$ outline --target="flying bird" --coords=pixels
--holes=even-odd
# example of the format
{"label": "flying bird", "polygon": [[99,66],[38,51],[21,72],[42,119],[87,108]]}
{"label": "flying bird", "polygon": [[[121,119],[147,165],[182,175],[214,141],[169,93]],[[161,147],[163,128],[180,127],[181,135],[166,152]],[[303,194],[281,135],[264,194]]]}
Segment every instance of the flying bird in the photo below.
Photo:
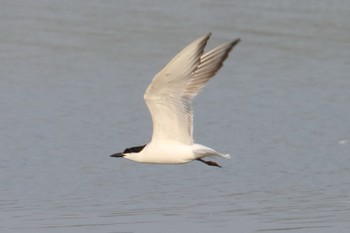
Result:
{"label": "flying bird", "polygon": [[239,38],[225,43],[215,48],[208,52],[204,53],[204,49],[211,34],[199,38],[191,43],[176,55],[154,78],[144,94],[144,98],[150,112],[153,124],[153,133],[151,141],[146,145],[130,147],[126,149],[121,153],[115,153],[110,157],[120,157],[141,163],[162,164],[184,164],[196,160],[211,166],[222,167],[215,162],[204,160],[203,157],[220,156],[218,157],[230,158],[230,154],[222,154],[209,147],[195,143],[193,139],[193,123],[192,100],[222,66],[229,53],[236,44],[240,42]]}

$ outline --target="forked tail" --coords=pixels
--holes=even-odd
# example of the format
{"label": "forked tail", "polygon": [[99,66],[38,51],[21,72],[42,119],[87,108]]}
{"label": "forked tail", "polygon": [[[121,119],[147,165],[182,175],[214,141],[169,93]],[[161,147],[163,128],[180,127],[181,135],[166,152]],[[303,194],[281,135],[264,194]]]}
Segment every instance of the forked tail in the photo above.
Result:
{"label": "forked tail", "polygon": [[193,151],[196,157],[196,158],[200,158],[207,157],[216,156],[223,157],[227,159],[231,158],[232,157],[228,154],[222,154],[208,147],[202,146],[204,145],[195,144],[194,147],[195,147]]}

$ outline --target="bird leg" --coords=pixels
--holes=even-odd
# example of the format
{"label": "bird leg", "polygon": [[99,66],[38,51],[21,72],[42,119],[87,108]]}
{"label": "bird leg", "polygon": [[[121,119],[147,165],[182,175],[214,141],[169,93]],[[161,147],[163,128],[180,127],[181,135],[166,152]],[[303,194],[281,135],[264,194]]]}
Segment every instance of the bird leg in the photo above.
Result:
{"label": "bird leg", "polygon": [[197,160],[206,164],[210,166],[216,166],[221,168],[221,166],[215,162],[211,161],[206,161],[200,158],[197,159]]}

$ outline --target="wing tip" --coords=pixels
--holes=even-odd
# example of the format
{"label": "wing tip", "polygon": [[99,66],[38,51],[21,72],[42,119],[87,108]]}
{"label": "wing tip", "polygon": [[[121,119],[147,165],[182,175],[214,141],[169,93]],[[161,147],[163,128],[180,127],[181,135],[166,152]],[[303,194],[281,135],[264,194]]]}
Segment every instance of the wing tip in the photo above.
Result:
{"label": "wing tip", "polygon": [[[228,50],[227,48],[226,54],[228,55],[231,51],[237,44],[241,42],[241,39],[239,38],[236,39],[226,43],[227,45],[228,43]],[[225,58],[224,61],[226,58],[225,56]]]}
{"label": "wing tip", "polygon": [[239,38],[237,38],[231,42],[233,46],[234,46],[240,42],[241,42],[241,39]]}

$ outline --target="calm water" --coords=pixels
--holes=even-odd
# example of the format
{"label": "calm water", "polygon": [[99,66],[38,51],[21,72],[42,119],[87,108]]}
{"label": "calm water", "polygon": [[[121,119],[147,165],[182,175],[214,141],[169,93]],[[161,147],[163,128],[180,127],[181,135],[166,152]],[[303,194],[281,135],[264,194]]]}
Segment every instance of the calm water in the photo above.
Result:
{"label": "calm water", "polygon": [[[350,1],[271,1],[228,1],[223,0],[169,1],[55,1],[45,0],[21,1],[13,0],[0,3],[0,199],[0,231],[8,233],[17,232],[224,232],[315,232],[350,233]],[[195,101],[195,141],[232,155],[234,159],[217,161],[224,167],[219,170],[196,162],[181,166],[143,165],[124,160],[111,159],[107,156],[127,147],[147,143],[151,133],[150,117],[142,98],[143,92],[154,75],[185,45],[210,31],[213,32],[209,48],[239,36],[243,41],[231,54],[224,67]]]}

